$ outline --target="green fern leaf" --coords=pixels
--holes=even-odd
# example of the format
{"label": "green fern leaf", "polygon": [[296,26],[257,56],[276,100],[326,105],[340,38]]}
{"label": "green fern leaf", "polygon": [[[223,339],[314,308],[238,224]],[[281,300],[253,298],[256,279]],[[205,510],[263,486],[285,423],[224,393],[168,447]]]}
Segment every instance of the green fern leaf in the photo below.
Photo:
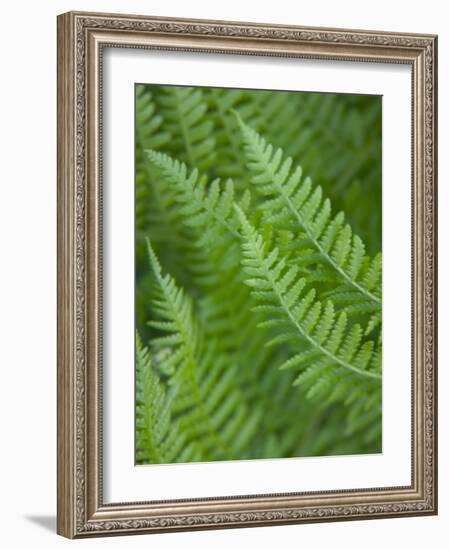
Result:
{"label": "green fern leaf", "polygon": [[[238,238],[238,221],[233,208],[235,196],[233,181],[228,178],[223,189],[220,189],[220,179],[215,179],[209,184],[204,176],[200,177],[198,170],[194,169],[189,174],[186,164],[174,159],[167,155],[153,150],[146,150],[147,155],[150,161],[161,170],[168,184],[176,187],[176,199],[179,205],[179,211],[184,215],[187,222],[191,227],[199,227],[204,231],[203,236],[198,245],[200,247],[214,242],[215,247],[223,236],[230,234]],[[242,207],[247,209],[250,199],[249,192],[246,192],[241,202]]]}
{"label": "green fern leaf", "polygon": [[193,442],[186,442],[186,435],[180,431],[178,423],[173,419],[172,410],[173,401],[176,396],[176,388],[172,387],[169,392],[166,392],[160,379],[152,365],[148,348],[143,346],[141,339],[137,334],[136,341],[136,459],[138,464],[160,464],[178,462],[188,462],[201,460],[202,456]]}
{"label": "green fern leaf", "polygon": [[[366,215],[369,203],[378,200],[379,158],[369,142],[377,130],[367,131],[367,124],[380,102],[367,101],[371,112],[358,110],[365,100],[329,94],[157,86],[136,86],[136,324],[151,352],[140,344],[145,360],[137,352],[136,459],[140,463],[307,456],[380,451],[381,445],[381,256],[369,257],[379,246],[376,224],[380,217]],[[336,211],[344,207],[355,233],[342,212],[334,215],[329,196]],[[298,162],[320,187],[303,177]],[[145,243],[148,236],[155,251]],[[270,146],[272,140],[282,149]]]}
{"label": "green fern leaf", "polygon": [[160,88],[160,92],[156,98],[158,102],[161,114],[166,122],[166,126],[172,137],[170,145],[171,149],[178,157],[186,162],[191,168],[196,167],[200,169],[205,169],[213,163],[214,157],[215,139],[212,132],[213,128],[213,121],[208,117],[204,117],[209,107],[204,99],[202,90],[194,87],[165,86]]}
{"label": "green fern leaf", "polygon": [[260,418],[260,410],[251,411],[245,403],[241,393],[234,383],[238,366],[229,363],[225,356],[218,354],[215,342],[205,341],[202,326],[193,318],[192,303],[169,275],[164,275],[158,260],[148,241],[150,262],[155,278],[157,293],[153,303],[155,313],[165,323],[156,322],[156,327],[163,329],[167,336],[152,339],[151,344],[156,349],[170,349],[170,368],[174,373],[170,382],[179,388],[172,410],[178,419],[181,430],[185,433],[189,442],[195,443],[206,456],[213,460],[240,458],[256,432]]}
{"label": "green fern leaf", "polygon": [[[374,311],[379,311],[381,306],[381,258],[380,254],[371,261],[366,257],[363,243],[357,235],[353,236],[349,225],[344,225],[342,213],[332,219],[330,201],[322,197],[322,190],[319,186],[314,188],[309,177],[302,181],[302,170],[299,166],[293,169],[291,157],[284,159],[281,148],[276,150],[251,128],[238,118],[246,145],[245,149],[249,161],[248,168],[255,174],[252,179],[253,185],[266,200],[259,206],[263,212],[266,222],[292,230],[303,244],[295,254],[295,264],[310,273],[310,280],[327,280],[333,278],[340,283],[330,294],[351,291],[354,298],[353,303],[370,303]],[[308,253],[306,247],[313,250],[313,254]]]}
{"label": "green fern leaf", "polygon": [[[147,151],[149,160],[160,170],[166,184],[175,193],[184,224],[194,231],[192,241],[198,247],[197,266],[193,267],[189,261],[189,269],[196,274],[196,280],[199,286],[204,292],[204,297],[198,298],[198,314],[205,328],[206,337],[213,337],[219,349],[230,356],[235,364],[247,364],[252,361],[257,367],[253,369],[239,369],[237,377],[245,395],[251,400],[257,394],[258,400],[254,399],[257,406],[261,406],[267,397],[260,385],[261,378],[266,378],[273,362],[279,354],[277,350],[270,350],[262,344],[271,338],[270,332],[256,328],[262,318],[252,313],[254,302],[240,270],[240,238],[238,230],[240,223],[233,207],[235,197],[232,181],[228,180],[222,189],[218,180],[209,183],[195,171],[188,173],[186,165],[158,152]],[[246,210],[249,206],[249,193],[245,193],[240,200],[240,206]],[[297,399],[292,391],[291,399]]]}
{"label": "green fern leaf", "polygon": [[343,94],[300,92],[283,92],[257,91],[252,99],[253,109],[248,118],[240,109],[238,104],[234,107],[250,125],[272,142],[283,148],[286,155],[292,157],[295,163],[300,163],[306,173],[310,175],[313,181],[319,181],[327,191],[336,210],[342,210],[351,214],[351,225],[367,244],[371,255],[378,250],[381,240],[380,219],[376,216],[367,216],[366,212],[372,210],[373,206],[379,207],[379,192],[381,181],[380,152],[381,136],[381,98]]}
{"label": "green fern leaf", "polygon": [[[283,258],[279,258],[279,249],[268,250],[264,241],[247,219],[243,212],[236,206],[242,225],[242,244],[243,256],[242,265],[248,276],[246,283],[252,288],[263,307],[269,307],[270,317],[266,322],[284,332],[286,327],[290,327],[293,344],[297,346],[298,354],[288,360],[281,368],[307,366],[296,380],[297,384],[305,384],[311,388],[308,394],[322,397],[329,394],[329,389],[342,384],[349,395],[362,383],[371,388],[370,393],[380,388],[381,375],[377,363],[373,363],[372,342],[362,343],[362,331],[360,326],[356,324],[347,329],[347,315],[343,312],[337,317],[332,303],[328,302],[325,306],[315,299],[315,293],[313,289],[303,295],[305,280],[299,277],[295,268],[287,266]],[[316,358],[310,367],[311,357]]]}

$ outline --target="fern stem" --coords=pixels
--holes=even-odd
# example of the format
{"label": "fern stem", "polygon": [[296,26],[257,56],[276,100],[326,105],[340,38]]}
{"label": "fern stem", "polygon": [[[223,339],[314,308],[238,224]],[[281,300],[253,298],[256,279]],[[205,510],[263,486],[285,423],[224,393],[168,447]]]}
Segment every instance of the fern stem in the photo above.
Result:
{"label": "fern stem", "polygon": [[299,322],[295,318],[291,309],[287,304],[282,296],[276,283],[266,271],[266,274],[275,291],[280,303],[287,313],[290,320],[294,325],[300,334],[314,347],[320,350],[320,352],[339,364],[339,365],[360,375],[376,379],[381,379],[381,376],[376,373],[362,370],[348,363],[333,355],[320,344],[312,337],[304,332]]}
{"label": "fern stem", "polygon": [[294,208],[290,198],[284,193],[282,186],[277,186],[277,189],[280,191],[290,210],[295,216],[298,221],[301,225],[307,236],[318,250],[339,274],[343,278],[352,286],[368,298],[376,303],[380,309],[381,306],[381,300],[365,288],[358,283],[346,273],[324,249],[319,242],[313,235],[303,220],[299,212]]}
{"label": "fern stem", "polygon": [[376,303],[379,308],[381,307],[381,300],[353,279],[332,257],[322,246],[317,238],[313,234],[301,215],[292,203],[291,199],[285,191],[285,187],[278,180],[277,175],[268,156],[264,154],[265,150],[264,143],[259,139],[253,139],[257,136],[256,132],[246,125],[235,111],[239,123],[247,139],[247,143],[253,148],[257,156],[259,162],[271,178],[272,183],[284,200],[288,208],[304,231],[309,239],[320,253],[337,272],[350,285],[356,289],[370,300]]}
{"label": "fern stem", "polygon": [[188,366],[187,371],[191,387],[195,400],[197,409],[201,411],[201,415],[208,428],[208,432],[220,450],[227,459],[232,460],[234,457],[210,422],[210,415],[204,406],[201,394],[195,374],[197,364],[197,360],[195,350],[191,343],[195,340],[186,325],[182,316],[179,312],[179,306],[175,297],[172,293],[168,291],[167,282],[163,276],[159,262],[151,246],[149,239],[147,239],[147,244],[152,268],[159,286],[163,294],[165,301],[169,305],[172,315],[182,339],[182,344],[186,352],[187,358],[186,365]]}
{"label": "fern stem", "polygon": [[261,248],[257,244],[255,237],[256,233],[252,229],[242,212],[236,204],[236,208],[243,222],[243,226],[245,229],[247,239],[251,242],[253,251],[258,261],[266,280],[269,282],[276,295],[276,296],[291,322],[303,338],[305,339],[315,348],[345,369],[350,370],[362,376],[380,380],[381,376],[376,373],[360,369],[350,364],[338,357],[332,354],[311,336],[304,331],[301,325],[295,317],[291,308],[284,298],[282,290],[273,276],[271,271],[265,265],[265,258]]}

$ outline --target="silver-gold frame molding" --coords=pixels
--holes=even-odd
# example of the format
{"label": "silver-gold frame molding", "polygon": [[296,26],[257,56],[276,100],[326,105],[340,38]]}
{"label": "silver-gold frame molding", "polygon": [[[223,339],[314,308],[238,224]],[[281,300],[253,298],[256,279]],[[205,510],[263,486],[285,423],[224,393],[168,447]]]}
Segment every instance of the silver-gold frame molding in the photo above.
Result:
{"label": "silver-gold frame molding", "polygon": [[[436,367],[437,361],[437,320],[436,149],[437,37],[432,35],[410,34],[151,17],[71,12],[58,17],[58,512],[57,529],[60,534],[72,538],[105,535],[282,524],[435,514],[437,510]],[[102,493],[102,278],[101,245],[102,226],[101,129],[102,52],[104,47],[123,47],[293,57],[409,64],[412,70],[412,228],[412,376],[412,447],[411,452],[412,484],[404,487],[297,493],[135,503],[104,504]]]}

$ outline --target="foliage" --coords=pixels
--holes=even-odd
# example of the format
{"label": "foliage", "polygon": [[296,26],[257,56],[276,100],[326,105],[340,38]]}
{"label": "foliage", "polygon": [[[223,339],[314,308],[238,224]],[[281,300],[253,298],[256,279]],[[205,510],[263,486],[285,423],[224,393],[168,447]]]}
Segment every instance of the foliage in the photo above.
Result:
{"label": "foliage", "polygon": [[375,97],[332,94],[140,85],[136,86],[136,460],[140,464],[381,452],[381,299],[380,208],[380,99]]}

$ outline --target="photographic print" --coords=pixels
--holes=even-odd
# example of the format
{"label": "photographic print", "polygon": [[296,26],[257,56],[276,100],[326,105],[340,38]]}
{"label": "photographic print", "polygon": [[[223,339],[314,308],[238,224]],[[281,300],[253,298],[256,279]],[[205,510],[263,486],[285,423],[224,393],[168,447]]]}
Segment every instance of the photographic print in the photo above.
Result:
{"label": "photographic print", "polygon": [[382,258],[381,202],[382,96],[366,95],[136,84],[135,89],[135,281],[136,367],[135,460],[138,465],[382,453]]}

